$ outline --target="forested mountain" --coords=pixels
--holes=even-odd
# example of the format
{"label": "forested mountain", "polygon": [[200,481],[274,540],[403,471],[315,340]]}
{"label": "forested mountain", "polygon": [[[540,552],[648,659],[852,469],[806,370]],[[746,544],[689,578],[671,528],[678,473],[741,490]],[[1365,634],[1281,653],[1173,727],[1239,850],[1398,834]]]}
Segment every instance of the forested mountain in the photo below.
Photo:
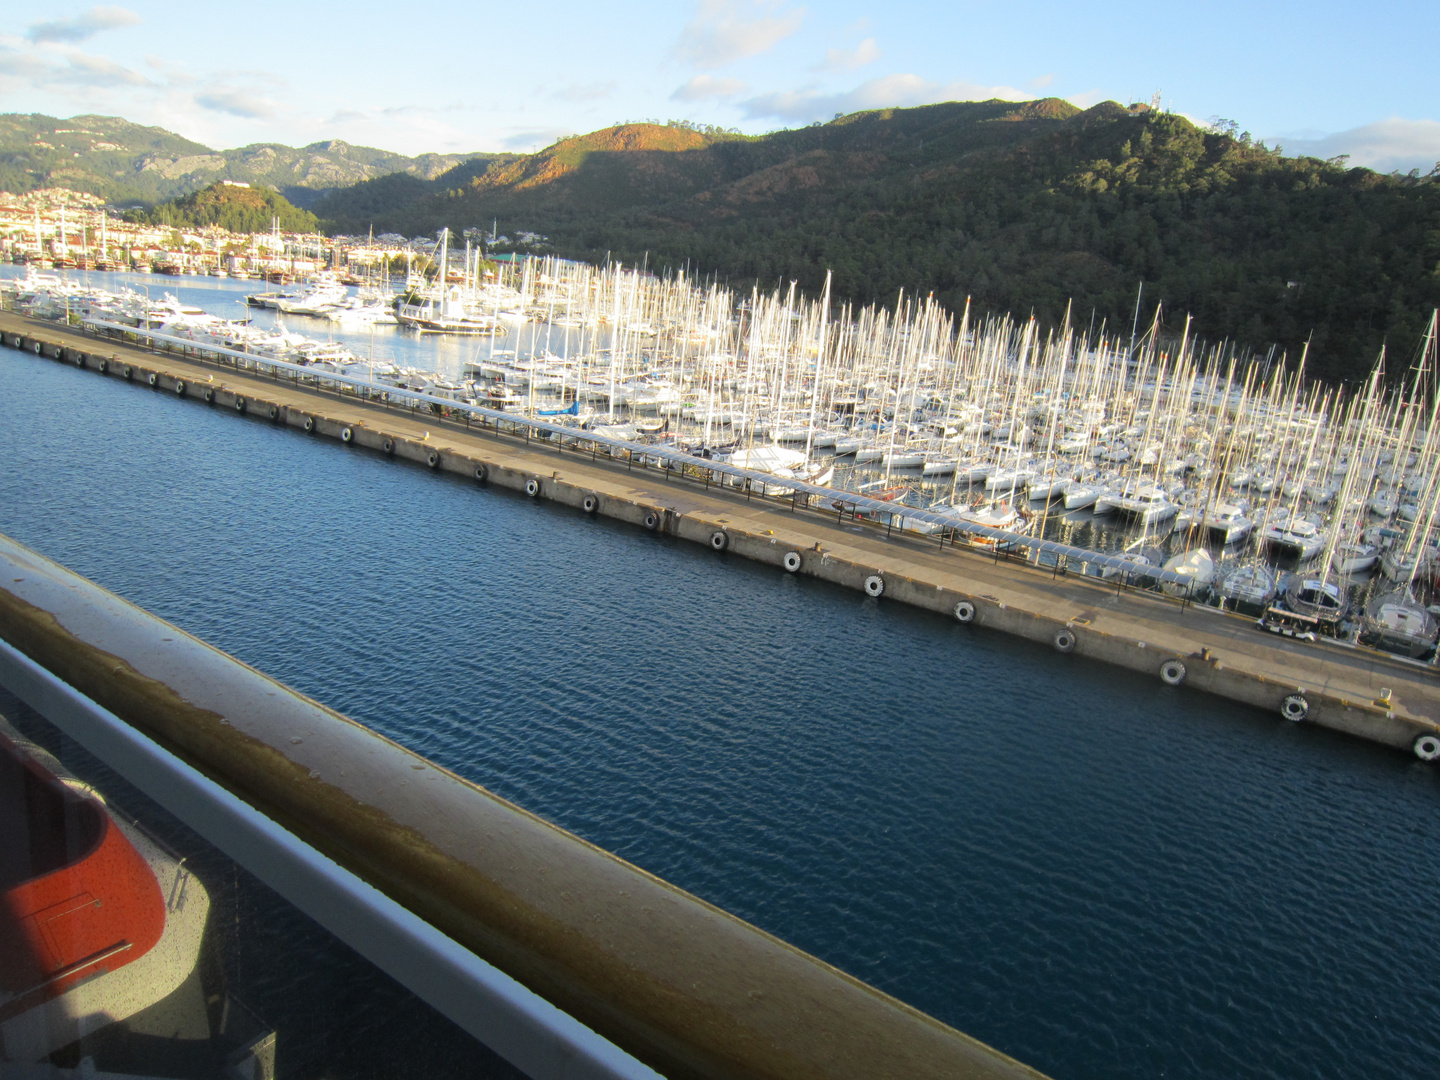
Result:
{"label": "forested mountain", "polygon": [[277,192],[267,189],[221,182],[162,204],[148,211],[133,211],[126,214],[133,219],[158,224],[201,228],[214,225],[236,233],[267,232],[276,221],[283,232],[315,232],[319,222],[311,212],[296,207]]}
{"label": "forested mountain", "polygon": [[1235,135],[1198,128],[1183,117],[1108,102],[1084,111],[1054,99],[1018,104],[995,101],[856,113],[823,125],[753,137],[653,125],[627,125],[565,140],[533,155],[480,169],[475,162],[426,184],[380,179],[329,195],[314,207],[336,230],[429,233],[441,225],[538,231],[562,255],[592,260],[612,257],[663,269],[685,266],[741,284],[793,279],[814,292],[832,268],[837,298],[890,302],[899,291],[930,293],[957,310],[970,295],[982,310],[1032,313],[1055,324],[1073,298],[1076,319],[1129,326],[1142,279],[1147,315],[1162,300],[1171,327],[1192,313],[1198,334],[1261,348],[1277,341],[1295,357],[1311,333],[1310,371],[1332,377],[1355,377],[1369,370],[1382,343],[1389,342],[1394,370],[1405,367],[1440,296],[1440,186],[1435,177],[1388,176],[1309,158],[1291,158]]}
{"label": "forested mountain", "polygon": [[218,152],[164,131],[105,117],[0,116],[0,189],[70,186],[116,201],[159,202],[228,179],[274,188],[336,232],[395,231],[411,235],[501,223],[501,232],[531,231],[549,236],[549,250],[584,260],[617,259],[722,276],[735,286],[793,280],[815,292],[832,269],[836,298],[891,302],[899,291],[932,293],[957,311],[970,296],[981,312],[1011,311],[1057,323],[1072,299],[1076,320],[1129,327],[1138,284],[1144,281],[1145,317],[1163,300],[1167,325],[1177,329],[1193,313],[1196,334],[1262,349],[1276,341],[1294,356],[1312,333],[1310,371],[1332,377],[1360,377],[1388,342],[1392,371],[1404,370],[1440,294],[1440,178],[1390,175],[1282,153],[1226,132],[1198,128],[1180,116],[1107,102],[1083,112],[1060,100],[970,102],[856,113],[819,125],[754,137],[682,125],[628,124],[561,141],[535,154],[401,155],[335,142],[294,149],[270,143]]}
{"label": "forested mountain", "polygon": [[255,144],[237,149],[217,151],[157,127],[144,127],[116,117],[85,115],[62,120],[38,114],[0,114],[0,189],[18,193],[53,186],[89,192],[115,203],[152,203],[192,192],[224,178],[274,188],[298,205],[306,205],[329,190],[383,175],[403,174],[427,181],[473,158],[488,163],[513,157],[508,154],[426,154],[415,158],[334,140],[297,149],[277,144]]}

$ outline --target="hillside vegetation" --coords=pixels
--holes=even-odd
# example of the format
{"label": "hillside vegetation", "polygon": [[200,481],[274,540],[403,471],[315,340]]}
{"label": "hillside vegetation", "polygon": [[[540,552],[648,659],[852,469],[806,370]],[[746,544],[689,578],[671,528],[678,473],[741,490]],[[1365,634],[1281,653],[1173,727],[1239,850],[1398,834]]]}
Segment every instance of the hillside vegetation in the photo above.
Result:
{"label": "hillside vegetation", "polygon": [[162,204],[149,211],[131,212],[131,218],[155,224],[197,227],[217,226],[235,233],[268,232],[277,218],[280,230],[294,232],[316,232],[319,227],[318,219],[310,212],[296,207],[277,192],[262,188],[236,186],[222,182]]}
{"label": "hillside vegetation", "polygon": [[1048,98],[1023,104],[995,101],[864,112],[818,126],[754,137],[654,125],[626,125],[562,141],[534,155],[478,169],[475,163],[425,184],[391,185],[380,179],[326,196],[314,208],[335,229],[429,233],[443,224],[458,229],[500,220],[502,230],[545,233],[554,251],[585,260],[612,257],[662,270],[685,267],[764,287],[791,278],[817,292],[828,268],[834,271],[834,295],[858,301],[892,301],[899,291],[932,293],[957,311],[970,295],[981,311],[1012,311],[1057,323],[1073,298],[1076,319],[1129,326],[1142,279],[1147,315],[1162,300],[1172,327],[1194,314],[1196,333],[1261,349],[1276,341],[1295,357],[1313,331],[1309,370],[1337,379],[1362,375],[1388,340],[1394,369],[1404,368],[1440,298],[1440,185],[1431,177],[1387,176],[1308,158],[1289,158],[1240,137],[1198,128],[1183,117],[1105,103],[1085,111]]}
{"label": "hillside vegetation", "polygon": [[0,189],[18,193],[53,186],[89,192],[112,202],[150,204],[199,190],[219,180],[228,179],[278,189],[293,202],[304,206],[332,189],[391,174],[404,174],[426,181],[477,158],[485,165],[514,157],[508,154],[426,154],[415,158],[334,140],[298,148],[269,143],[218,151],[156,127],[144,127],[116,117],[85,115],[63,120],[39,114],[0,114]]}
{"label": "hillside vegetation", "polygon": [[[502,232],[548,235],[550,251],[595,262],[607,258],[721,276],[737,286],[795,280],[815,292],[833,269],[835,297],[891,303],[900,291],[931,293],[958,311],[971,296],[979,312],[1011,311],[1057,324],[1072,299],[1077,322],[1130,326],[1138,284],[1144,281],[1144,320],[1162,300],[1168,327],[1177,328],[1193,313],[1195,333],[1262,350],[1275,341],[1295,356],[1310,337],[1310,371],[1336,378],[1361,377],[1388,343],[1393,371],[1403,371],[1440,296],[1440,184],[1436,177],[1384,175],[1308,158],[1289,158],[1234,134],[1198,128],[1182,117],[1106,102],[1082,112],[1061,100],[968,102],[856,113],[828,123],[756,137],[683,125],[626,124],[563,140],[535,154],[399,155],[333,141],[295,149],[271,143],[218,152],[165,131],[109,117],[0,116],[0,187],[19,192],[54,185],[147,205],[198,192],[225,178],[277,190],[298,207],[312,210],[330,231],[423,234],[500,223]],[[222,211],[201,200],[155,211],[178,223]],[[235,220],[257,221],[238,203],[225,210]],[[251,206],[264,230],[274,211]]]}

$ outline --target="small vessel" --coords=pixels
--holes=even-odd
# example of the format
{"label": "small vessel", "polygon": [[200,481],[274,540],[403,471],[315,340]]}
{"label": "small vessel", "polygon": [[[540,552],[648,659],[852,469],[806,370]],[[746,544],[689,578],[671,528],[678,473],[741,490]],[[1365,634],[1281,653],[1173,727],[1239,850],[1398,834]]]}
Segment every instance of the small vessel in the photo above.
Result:
{"label": "small vessel", "polygon": [[370,300],[357,296],[347,298],[342,302],[326,311],[326,316],[330,321],[346,326],[396,325],[398,321],[391,305],[378,299]]}
{"label": "small vessel", "polygon": [[1332,625],[1345,617],[1349,609],[1348,599],[1337,584],[1322,579],[1291,575],[1284,583],[1281,590],[1285,607],[1290,611],[1314,617]]}
{"label": "small vessel", "polygon": [[1096,513],[1101,513],[1101,503],[1107,504],[1109,509],[1130,517],[1146,525],[1169,519],[1178,513],[1179,507],[1169,499],[1167,492],[1158,484],[1146,482],[1127,481],[1116,491],[1097,500]]}
{"label": "small vessel", "polygon": [[1383,575],[1393,581],[1408,582],[1429,572],[1440,556],[1440,549],[1433,544],[1425,543],[1416,546],[1412,536],[1411,543],[1403,545],[1398,542],[1383,550],[1380,557],[1380,568]]}
{"label": "small vessel", "polygon": [[1433,615],[1413,598],[1408,589],[1400,589],[1373,598],[1366,606],[1360,639],[1379,648],[1413,658],[1420,657],[1434,648],[1440,632],[1440,624]]}
{"label": "small vessel", "polygon": [[293,290],[287,291],[270,291],[246,295],[246,302],[250,307],[277,309],[281,301],[292,301],[297,300],[304,294],[304,290]]}
{"label": "small vessel", "polygon": [[1100,485],[1093,483],[1072,482],[1066,489],[1063,504],[1066,510],[1076,510],[1094,506],[1103,489]]}
{"label": "small vessel", "polygon": [[1260,561],[1236,564],[1222,570],[1212,585],[1214,592],[1225,602],[1235,605],[1244,604],[1262,608],[1271,603],[1277,593],[1277,582],[1275,574]]}
{"label": "small vessel", "polygon": [[1374,568],[1378,561],[1382,550],[1380,546],[1372,543],[1359,542],[1338,544],[1331,557],[1331,568],[1340,576],[1350,576],[1364,573]]}
{"label": "small vessel", "polygon": [[1301,560],[1312,558],[1324,548],[1327,538],[1314,523],[1301,517],[1295,516],[1276,521],[1267,527],[1262,538],[1262,543],[1275,550],[1296,555]]}
{"label": "small vessel", "polygon": [[1033,500],[1047,500],[1066,495],[1073,482],[1071,477],[1049,472],[1031,475],[1026,483],[1027,495]]}
{"label": "small vessel", "polygon": [[399,324],[422,333],[432,333],[456,335],[494,335],[505,333],[502,325],[491,315],[474,311],[466,301],[461,286],[449,286],[444,296],[413,296],[397,310],[396,317]]}
{"label": "small vessel", "polygon": [[[1160,567],[1165,558],[1159,546],[1147,541],[1143,536],[1129,545],[1125,550],[1116,553],[1116,557],[1137,568]],[[1112,566],[1106,566],[1101,571],[1101,576],[1105,578],[1121,577],[1128,584],[1133,584],[1142,580],[1142,576],[1133,570]]]}
{"label": "small vessel", "polygon": [[1189,583],[1163,582],[1161,586],[1163,591],[1172,596],[1193,598],[1202,594],[1210,587],[1214,577],[1214,561],[1209,552],[1203,548],[1195,548],[1172,557],[1164,563],[1163,569],[1188,578]]}
{"label": "small vessel", "polygon": [[898,469],[906,469],[923,468],[926,458],[924,449],[902,448],[885,451],[882,456],[882,462],[887,468]]}
{"label": "small vessel", "polygon": [[1184,531],[1193,527],[1205,530],[1226,546],[1239,541],[1249,534],[1253,527],[1253,521],[1247,515],[1243,504],[1217,500],[1205,507],[1187,507],[1177,512],[1175,525],[1176,531]]}
{"label": "small vessel", "polygon": [[966,530],[966,525],[977,525],[1010,533],[1022,533],[1028,531],[1034,520],[1025,508],[1013,504],[1009,499],[981,500],[970,506],[957,506],[951,510],[957,521],[956,529],[969,545],[987,550],[1005,550],[1013,546],[1014,539],[974,533]]}
{"label": "small vessel", "polygon": [[161,842],[110,808],[97,792],[68,773],[55,758],[0,719],[0,851],[0,940],[6,944],[0,969],[0,1024],[6,1061],[41,1062],[55,1051],[108,1024],[128,1018],[166,998],[186,981],[197,966],[210,902],[206,889]]}

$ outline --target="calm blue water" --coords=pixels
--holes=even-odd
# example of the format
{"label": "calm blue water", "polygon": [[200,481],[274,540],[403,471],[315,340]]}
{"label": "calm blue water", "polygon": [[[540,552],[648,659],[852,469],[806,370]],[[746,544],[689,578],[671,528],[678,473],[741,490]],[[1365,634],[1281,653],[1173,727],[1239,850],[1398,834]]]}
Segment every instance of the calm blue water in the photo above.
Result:
{"label": "calm blue water", "polygon": [[1440,1048],[1440,936],[1435,933],[1440,885],[1439,772],[1404,756],[1122,672],[522,497],[496,492],[7,350],[0,350],[0,529],[258,667],[590,839],[1059,1078],[1433,1077]]}

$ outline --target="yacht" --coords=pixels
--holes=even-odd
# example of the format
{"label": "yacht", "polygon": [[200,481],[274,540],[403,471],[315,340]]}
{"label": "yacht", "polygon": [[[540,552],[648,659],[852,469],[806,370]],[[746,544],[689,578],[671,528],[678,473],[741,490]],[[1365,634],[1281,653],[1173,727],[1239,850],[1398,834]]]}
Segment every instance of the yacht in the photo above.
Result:
{"label": "yacht", "polygon": [[379,299],[369,300],[357,296],[350,297],[325,312],[326,318],[343,326],[397,325],[398,320],[391,305]]}
{"label": "yacht", "polygon": [[1172,596],[1192,598],[1204,593],[1210,587],[1214,577],[1214,562],[1208,551],[1203,548],[1196,548],[1172,557],[1163,564],[1163,569],[1183,576],[1190,580],[1186,583],[1164,581],[1161,586],[1163,591]]}
{"label": "yacht", "polygon": [[462,288],[457,285],[448,288],[442,297],[433,296],[413,297],[396,312],[397,323],[423,333],[435,333],[459,335],[493,335],[504,333],[503,327],[493,316],[474,311],[465,300]]}
{"label": "yacht", "polygon": [[[1135,481],[1127,481],[1118,491],[1102,500],[1109,502],[1111,509],[1131,517],[1145,525],[1169,519],[1177,514],[1179,507],[1170,500],[1165,489],[1154,483]],[[1100,503],[1097,499],[1096,514],[1101,512]]]}
{"label": "yacht", "polygon": [[1334,623],[1345,617],[1349,609],[1348,599],[1337,584],[1322,579],[1308,578],[1298,575],[1291,575],[1282,586],[1284,605],[1288,610]]}
{"label": "yacht", "polygon": [[1244,505],[1217,500],[1205,507],[1186,507],[1177,512],[1175,525],[1176,531],[1184,531],[1193,527],[1204,529],[1227,546],[1245,538],[1253,528],[1253,520],[1246,515]]}
{"label": "yacht", "polygon": [[1409,581],[1430,571],[1440,553],[1440,549],[1431,544],[1423,544],[1418,549],[1412,545],[1407,546],[1396,543],[1382,551],[1380,558],[1380,570],[1383,575],[1393,581]]}
{"label": "yacht", "polygon": [[1066,495],[1074,482],[1072,478],[1051,472],[1036,473],[1029,477],[1025,485],[1028,497],[1033,500],[1047,500]]}
{"label": "yacht", "polygon": [[1325,547],[1326,537],[1313,522],[1299,516],[1275,521],[1267,527],[1262,538],[1262,543],[1275,550],[1296,555],[1301,560],[1312,558]]}
{"label": "yacht", "polygon": [[1413,658],[1420,657],[1435,647],[1437,637],[1440,633],[1440,622],[1424,607],[1414,600],[1406,588],[1375,597],[1367,604],[1362,629],[1362,640],[1384,650],[1401,654]]}
{"label": "yacht", "polygon": [[1212,587],[1221,600],[1263,608],[1273,600],[1277,591],[1277,582],[1274,572],[1260,561],[1233,565],[1219,573]]}
{"label": "yacht", "polygon": [[1099,483],[1077,481],[1068,485],[1064,497],[1064,509],[1069,510],[1076,510],[1095,506],[1098,498],[1105,490]]}

